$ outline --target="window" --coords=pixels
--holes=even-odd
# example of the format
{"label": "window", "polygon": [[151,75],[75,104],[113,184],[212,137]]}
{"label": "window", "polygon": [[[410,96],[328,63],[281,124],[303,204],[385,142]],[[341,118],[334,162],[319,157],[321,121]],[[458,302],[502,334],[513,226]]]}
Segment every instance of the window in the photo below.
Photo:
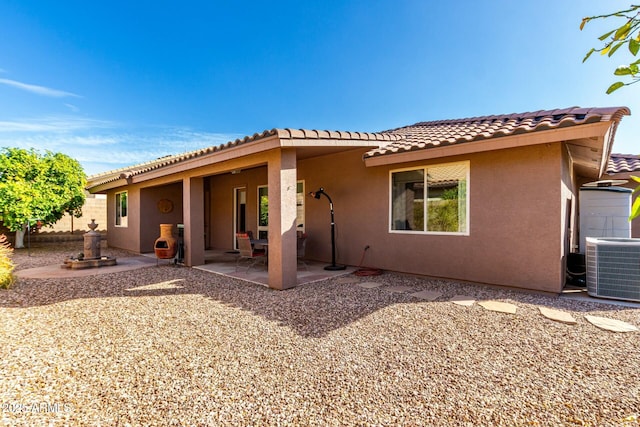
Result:
{"label": "window", "polygon": [[304,206],[305,196],[304,185],[304,181],[297,181],[296,207],[297,213],[296,222],[297,230],[303,232],[305,231],[305,213]]}
{"label": "window", "polygon": [[468,234],[468,182],[469,162],[463,162],[394,171],[391,171],[390,231]]}
{"label": "window", "polygon": [[128,202],[127,191],[119,193],[116,193],[115,198],[115,205],[116,209],[115,218],[115,225],[125,227],[127,226],[127,220]]}
{"label": "window", "polygon": [[268,186],[259,186],[258,189],[258,239],[267,239],[268,231]]}
{"label": "window", "polygon": [[[261,239],[266,239],[268,235],[268,186],[258,186],[258,237]],[[304,224],[305,220],[304,203],[305,198],[304,187],[304,181],[298,181],[296,191],[296,201],[297,219],[296,217],[297,230],[304,232]]]}

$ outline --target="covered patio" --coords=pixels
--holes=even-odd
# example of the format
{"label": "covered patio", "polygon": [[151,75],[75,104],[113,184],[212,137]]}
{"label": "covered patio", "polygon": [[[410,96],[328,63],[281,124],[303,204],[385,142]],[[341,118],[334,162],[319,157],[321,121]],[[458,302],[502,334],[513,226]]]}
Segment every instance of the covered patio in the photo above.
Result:
{"label": "covered patio", "polygon": [[[261,271],[249,271],[250,280],[278,289],[287,289],[308,281],[320,280],[343,273],[329,273],[324,271],[332,244],[329,240],[329,205],[317,203],[307,211],[305,200],[309,191],[325,186],[344,195],[352,189],[363,187],[360,182],[347,185],[327,168],[346,155],[361,169],[363,153],[395,138],[389,135],[360,133],[274,129],[223,145],[156,160],[130,169],[94,177],[88,187],[94,192],[107,192],[110,205],[108,221],[117,225],[109,229],[109,245],[141,253],[152,252],[159,224],[183,224],[184,265],[235,276],[235,257],[229,262],[211,262],[212,249],[223,253],[236,249],[236,233],[252,232],[257,238],[268,240],[269,252],[268,266]],[[316,268],[309,262],[309,271],[300,271],[296,265],[296,241],[299,231],[310,236],[307,248],[310,259],[325,261]],[[352,253],[365,244],[341,246],[341,264],[347,264]],[[345,236],[354,228],[341,224]],[[342,168],[346,170],[353,167],[350,160]],[[344,203],[341,207],[347,212],[350,208]]]}
{"label": "covered patio", "polygon": [[[269,287],[269,274],[267,265],[260,263],[250,266],[245,262],[236,263],[238,255],[224,250],[214,249],[205,251],[205,264],[192,267],[197,269],[262,285]],[[344,270],[336,271],[325,270],[326,262],[321,262],[305,260],[304,264],[300,261],[297,266],[296,277],[296,284],[298,285],[311,283],[335,277],[352,274],[356,269],[352,267],[348,267]]]}

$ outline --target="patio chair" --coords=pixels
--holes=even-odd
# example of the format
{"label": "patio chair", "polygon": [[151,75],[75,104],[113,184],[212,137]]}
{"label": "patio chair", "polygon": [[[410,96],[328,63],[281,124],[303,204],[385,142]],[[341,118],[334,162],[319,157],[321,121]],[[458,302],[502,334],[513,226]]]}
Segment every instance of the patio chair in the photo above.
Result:
{"label": "patio chair", "polygon": [[248,235],[249,239],[252,243],[252,245],[254,248],[254,252],[259,252],[261,251],[266,253],[266,250],[264,244],[257,242],[254,238],[253,231],[249,230],[245,232]]}
{"label": "patio chair", "polygon": [[248,260],[249,264],[246,272],[248,272],[252,266],[259,261],[266,263],[266,252],[264,251],[255,250],[252,246],[249,236],[245,233],[237,233],[236,236],[238,243],[239,255],[236,261],[236,271],[238,271],[239,265],[242,260]]}
{"label": "patio chair", "polygon": [[306,233],[304,233],[298,232],[297,239],[297,260],[302,263],[307,271],[308,271],[308,266],[305,261],[304,259],[305,255],[306,241],[307,237]]}

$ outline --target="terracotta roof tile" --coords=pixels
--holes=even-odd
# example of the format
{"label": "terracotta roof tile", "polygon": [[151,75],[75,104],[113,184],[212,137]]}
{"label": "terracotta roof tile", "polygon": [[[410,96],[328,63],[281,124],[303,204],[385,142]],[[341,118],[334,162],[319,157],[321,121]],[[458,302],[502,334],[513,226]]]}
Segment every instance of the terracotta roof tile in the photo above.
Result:
{"label": "terracotta roof tile", "polygon": [[564,127],[606,121],[619,121],[622,116],[630,113],[626,107],[597,108],[586,108],[573,107],[565,109],[545,110],[516,114],[484,116],[463,119],[420,122],[413,125],[381,132],[358,132],[298,129],[271,129],[219,145],[171,156],[167,156],[148,162],[95,175],[88,177],[89,187],[94,187],[144,173],[170,165],[274,136],[281,139],[290,139],[309,140],[320,139],[360,141],[380,141],[380,147],[367,152],[364,158],[409,151],[426,149],[449,145]]}
{"label": "terracotta roof tile", "polygon": [[180,154],[165,156],[151,161],[90,176],[87,178],[89,187],[93,187],[116,181],[124,178],[128,178],[166,166],[230,148],[244,144],[270,136],[274,135],[278,135],[283,131],[278,129],[266,130],[261,133],[256,133],[252,136],[247,136],[215,146],[208,147]]}
{"label": "terracotta roof tile", "polygon": [[609,174],[621,173],[626,172],[636,172],[640,171],[640,156],[636,155],[624,154],[611,154],[611,155],[608,161],[607,172]]}
{"label": "terracotta roof tile", "polygon": [[399,136],[400,140],[369,151],[365,154],[365,158],[424,149],[514,135],[593,123],[604,121],[619,121],[623,115],[631,114],[627,107],[593,108],[586,108],[572,107],[563,109],[549,110],[543,110],[532,112],[485,116],[462,119],[421,122],[408,126],[381,132]]}
{"label": "terracotta roof tile", "polygon": [[402,136],[386,133],[366,133],[342,131],[296,129],[285,128],[268,130],[218,145],[175,155],[166,156],[149,162],[105,172],[88,177],[88,187],[93,187],[114,182],[120,179],[128,178],[170,165],[209,154],[260,140],[272,136],[284,139],[315,140],[320,139],[345,140],[378,141],[386,143],[398,140]]}

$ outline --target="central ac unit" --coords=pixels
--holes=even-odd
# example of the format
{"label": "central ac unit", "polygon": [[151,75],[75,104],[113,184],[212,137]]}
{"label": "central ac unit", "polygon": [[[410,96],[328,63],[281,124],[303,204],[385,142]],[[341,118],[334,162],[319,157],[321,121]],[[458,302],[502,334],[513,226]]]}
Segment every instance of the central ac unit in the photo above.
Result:
{"label": "central ac unit", "polygon": [[586,237],[586,278],[588,295],[598,297],[640,302],[640,239],[624,238],[596,238]]}

